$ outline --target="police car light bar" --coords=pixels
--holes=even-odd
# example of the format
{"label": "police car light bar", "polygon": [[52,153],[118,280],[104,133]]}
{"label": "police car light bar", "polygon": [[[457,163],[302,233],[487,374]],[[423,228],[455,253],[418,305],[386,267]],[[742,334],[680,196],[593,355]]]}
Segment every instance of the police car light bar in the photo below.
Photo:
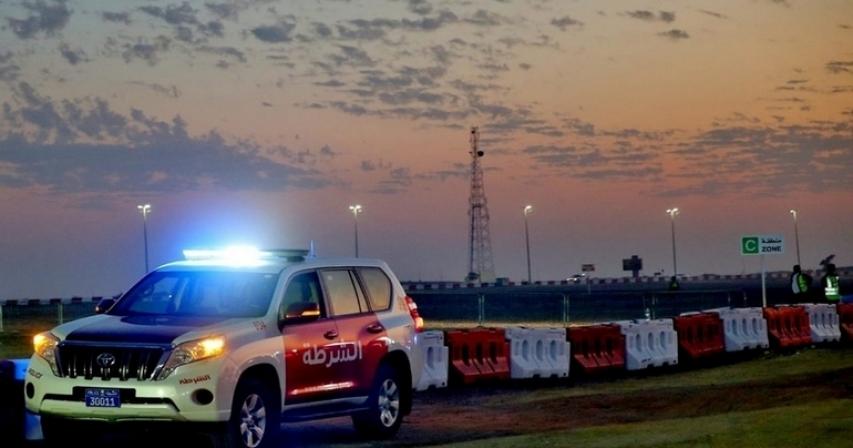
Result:
{"label": "police car light bar", "polygon": [[266,259],[285,259],[292,262],[303,261],[308,254],[308,250],[296,249],[284,249],[260,250],[252,246],[232,246],[222,249],[189,249],[183,250],[184,257],[188,260],[192,261],[209,260],[219,260],[237,263],[251,263]]}

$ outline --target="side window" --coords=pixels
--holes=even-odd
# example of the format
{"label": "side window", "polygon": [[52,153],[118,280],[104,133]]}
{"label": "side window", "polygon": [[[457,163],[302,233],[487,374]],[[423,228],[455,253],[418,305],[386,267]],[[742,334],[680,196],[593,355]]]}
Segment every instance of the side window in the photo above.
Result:
{"label": "side window", "polygon": [[326,270],[322,271],[323,282],[328,296],[331,307],[331,314],[335,316],[340,316],[360,313],[367,310],[365,306],[362,310],[362,301],[359,300],[359,295],[356,290],[350,271],[346,269],[340,269],[338,270]]}
{"label": "side window", "polygon": [[304,303],[313,303],[319,305],[321,312],[321,316],[324,315],[321,289],[318,274],[312,271],[295,275],[291,278],[285,291],[281,306],[283,312],[279,315],[289,315],[288,311],[295,309],[304,309]]}
{"label": "side window", "polygon": [[366,289],[372,310],[378,311],[387,310],[391,304],[392,288],[390,280],[382,270],[377,268],[359,268],[359,274]]}

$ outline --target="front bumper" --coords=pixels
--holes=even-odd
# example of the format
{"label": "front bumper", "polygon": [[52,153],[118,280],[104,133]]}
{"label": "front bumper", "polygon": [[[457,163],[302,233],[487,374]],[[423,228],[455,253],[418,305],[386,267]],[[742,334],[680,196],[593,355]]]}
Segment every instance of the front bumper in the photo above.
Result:
{"label": "front bumper", "polygon": [[[111,380],[72,378],[62,378],[54,376],[47,362],[37,356],[33,356],[28,369],[25,388],[26,408],[31,412],[67,418],[117,422],[138,420],[165,421],[222,422],[229,418],[233,391],[221,385],[219,374],[229,361],[220,358],[202,361],[180,367],[166,379],[161,381]],[[107,388],[120,390],[122,401],[120,408],[105,408],[87,407],[83,397],[85,388]],[[213,400],[207,404],[201,404],[195,397],[195,392],[204,388],[213,394]],[[29,392],[30,384],[33,392],[31,398]]]}

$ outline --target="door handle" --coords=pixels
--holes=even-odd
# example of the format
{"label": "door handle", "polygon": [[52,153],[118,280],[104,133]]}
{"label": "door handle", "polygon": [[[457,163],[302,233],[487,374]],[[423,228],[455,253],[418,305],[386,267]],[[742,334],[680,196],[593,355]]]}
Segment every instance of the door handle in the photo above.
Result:
{"label": "door handle", "polygon": [[330,330],[323,334],[326,339],[332,340],[335,339],[339,336],[339,333],[335,330]]}
{"label": "door handle", "polygon": [[385,330],[385,329],[380,323],[376,323],[371,325],[370,325],[366,328],[368,332],[373,333],[379,333]]}

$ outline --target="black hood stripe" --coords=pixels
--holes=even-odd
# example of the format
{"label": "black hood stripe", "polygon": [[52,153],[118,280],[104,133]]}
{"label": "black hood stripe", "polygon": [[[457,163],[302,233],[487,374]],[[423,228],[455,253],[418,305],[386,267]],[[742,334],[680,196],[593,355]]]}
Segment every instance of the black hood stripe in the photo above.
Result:
{"label": "black hood stripe", "polygon": [[117,343],[137,343],[168,344],[181,335],[229,319],[221,317],[187,317],[165,316],[109,316],[109,317],[83,326],[69,333],[65,340],[71,341]]}

